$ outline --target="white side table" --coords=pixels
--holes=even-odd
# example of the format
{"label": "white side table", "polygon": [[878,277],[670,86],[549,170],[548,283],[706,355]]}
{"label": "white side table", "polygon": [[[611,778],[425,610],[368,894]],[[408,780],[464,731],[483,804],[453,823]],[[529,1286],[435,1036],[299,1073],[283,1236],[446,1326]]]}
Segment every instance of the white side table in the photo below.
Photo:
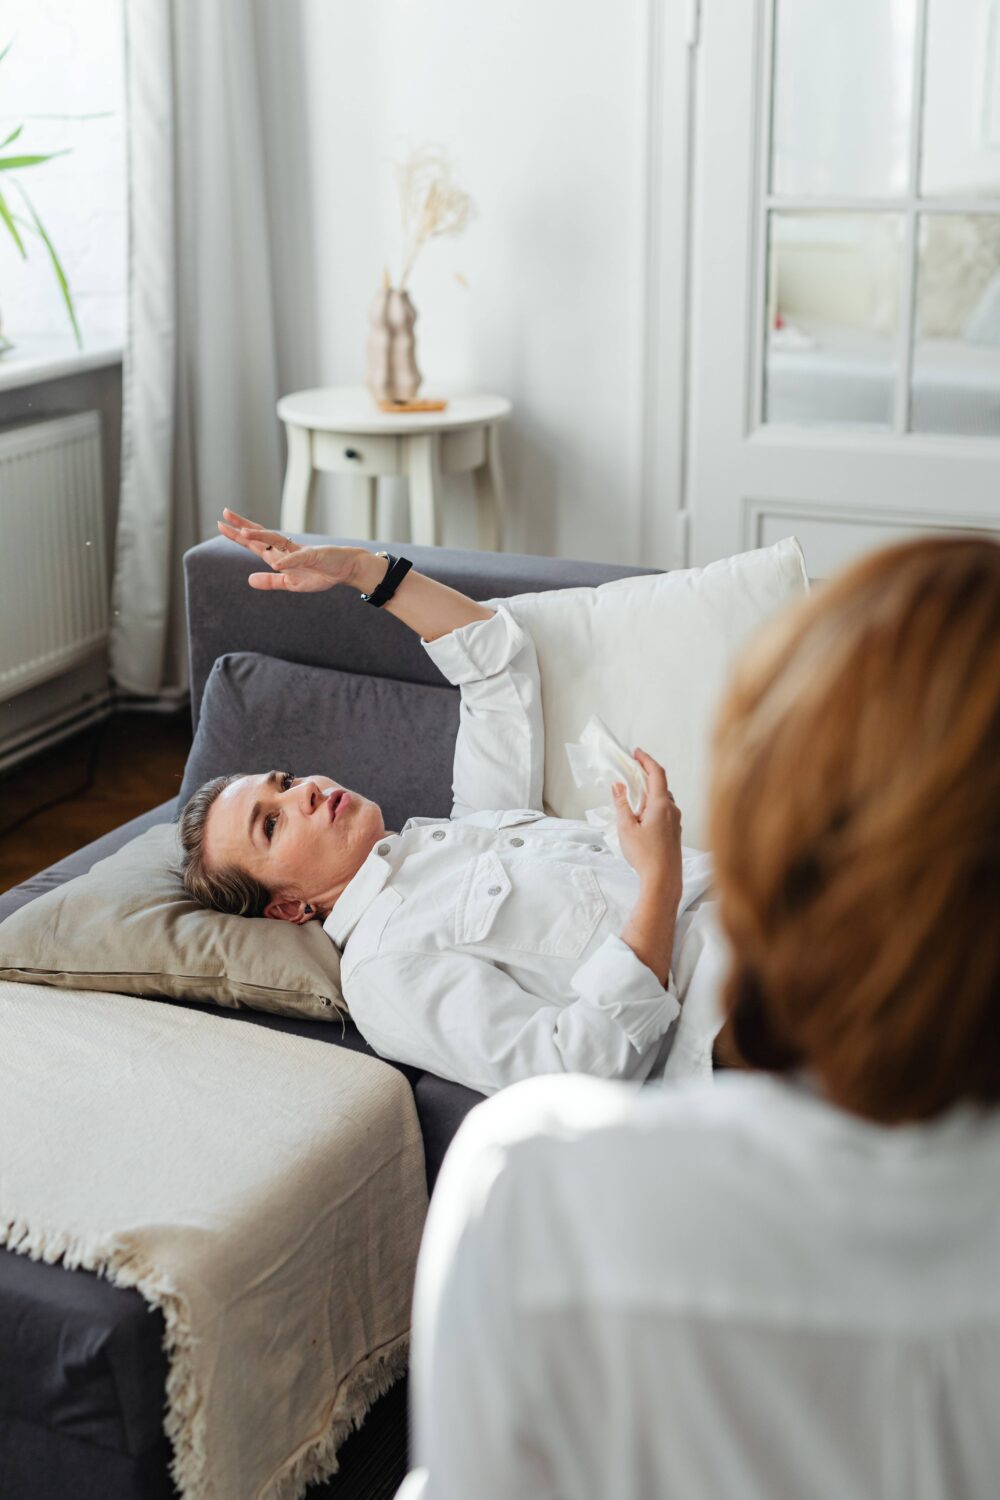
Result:
{"label": "white side table", "polygon": [[276,412],[287,428],[288,461],[282,497],[281,530],[306,531],[314,474],[319,471],[356,476],[357,536],[369,539],[375,538],[375,503],[379,476],[398,475],[409,479],[411,534],[413,543],[441,545],[440,483],[442,474],[472,471],[477,502],[479,546],[487,550],[500,550],[503,513],[503,491],[497,444],[497,426],[512,412],[509,400],[491,395],[453,397],[443,411],[430,413],[383,413],[363,387],[337,387],[297,392],[280,398]]}

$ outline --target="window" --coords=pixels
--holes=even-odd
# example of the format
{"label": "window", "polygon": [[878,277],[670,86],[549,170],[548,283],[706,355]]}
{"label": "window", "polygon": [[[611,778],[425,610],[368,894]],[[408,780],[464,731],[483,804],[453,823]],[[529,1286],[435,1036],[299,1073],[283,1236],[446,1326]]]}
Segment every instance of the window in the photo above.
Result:
{"label": "window", "polygon": [[18,347],[45,341],[73,343],[72,326],[54,268],[16,185],[24,186],[65,270],[85,347],[122,342],[125,330],[127,229],[125,175],[123,0],[8,0],[2,10],[0,48],[10,46],[0,65],[0,141],[23,123],[21,135],[0,152],[1,157],[63,153],[42,164],[0,174],[0,189],[18,221],[28,256],[23,261],[8,231],[0,224],[0,308],[4,334]]}
{"label": "window", "polygon": [[848,424],[888,430],[1000,436],[1000,0],[784,0],[774,0],[770,52],[773,102],[761,233],[766,247],[765,346],[760,410],[766,422]]}

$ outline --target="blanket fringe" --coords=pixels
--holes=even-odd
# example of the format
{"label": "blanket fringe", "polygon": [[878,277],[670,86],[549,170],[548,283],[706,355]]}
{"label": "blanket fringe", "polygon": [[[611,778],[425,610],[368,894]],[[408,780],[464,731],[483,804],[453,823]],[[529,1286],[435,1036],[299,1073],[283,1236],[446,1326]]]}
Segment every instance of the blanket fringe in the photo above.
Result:
{"label": "blanket fringe", "polygon": [[[0,1246],[37,1261],[97,1273],[121,1288],[138,1290],[145,1300],[163,1313],[166,1328],[164,1344],[168,1359],[164,1429],[174,1451],[170,1475],[184,1500],[209,1500],[204,1439],[204,1418],[193,1374],[194,1340],[187,1306],[169,1279],[133,1248],[113,1238],[105,1242],[37,1228],[19,1219],[0,1223]],[[337,1451],[350,1432],[360,1426],[372,1403],[395,1383],[406,1368],[409,1345],[408,1332],[358,1365],[342,1383],[333,1402],[325,1428],[313,1439],[309,1440],[259,1492],[259,1500],[298,1500],[308,1485],[329,1477],[338,1470]]]}
{"label": "blanket fringe", "polygon": [[298,1500],[308,1485],[319,1482],[335,1474],[339,1467],[338,1450],[350,1433],[361,1425],[371,1405],[393,1385],[407,1369],[410,1334],[406,1333],[383,1350],[359,1364],[340,1386],[325,1432],[309,1442],[261,1492],[260,1500]]}

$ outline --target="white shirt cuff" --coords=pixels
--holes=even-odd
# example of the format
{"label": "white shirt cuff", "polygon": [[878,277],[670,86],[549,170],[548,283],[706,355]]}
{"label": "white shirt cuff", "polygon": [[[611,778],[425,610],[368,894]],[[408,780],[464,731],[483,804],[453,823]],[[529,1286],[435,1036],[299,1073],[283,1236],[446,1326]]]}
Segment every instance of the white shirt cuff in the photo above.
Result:
{"label": "white shirt cuff", "polygon": [[665,989],[651,971],[619,936],[610,935],[574,974],[573,985],[577,993],[617,1021],[637,1051],[644,1052],[663,1036],[680,1012],[680,1004],[672,989],[672,977]]}
{"label": "white shirt cuff", "polygon": [[490,678],[505,670],[526,642],[522,629],[506,609],[500,608],[489,619],[473,621],[431,641],[422,641],[425,650],[448,681],[456,686]]}

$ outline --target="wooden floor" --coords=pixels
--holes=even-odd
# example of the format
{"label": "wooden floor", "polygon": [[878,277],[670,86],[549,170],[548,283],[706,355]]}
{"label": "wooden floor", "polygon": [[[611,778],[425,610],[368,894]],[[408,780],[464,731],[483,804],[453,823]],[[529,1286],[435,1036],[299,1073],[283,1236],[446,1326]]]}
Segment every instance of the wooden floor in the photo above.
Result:
{"label": "wooden floor", "polygon": [[186,708],[176,715],[124,712],[0,775],[0,891],[6,890],[133,817],[177,794],[191,740],[190,715]]}

